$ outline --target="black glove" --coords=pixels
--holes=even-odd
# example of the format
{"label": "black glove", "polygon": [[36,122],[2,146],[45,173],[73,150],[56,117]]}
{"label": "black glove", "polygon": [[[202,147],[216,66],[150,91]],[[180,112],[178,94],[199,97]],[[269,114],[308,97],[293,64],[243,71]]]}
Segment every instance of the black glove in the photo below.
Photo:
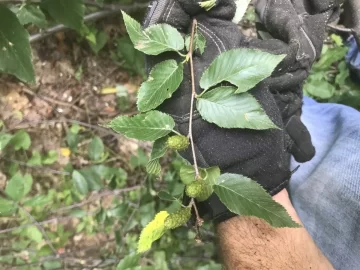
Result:
{"label": "black glove", "polygon": [[298,162],[305,162],[311,159],[315,153],[310,140],[305,138],[307,135],[306,127],[302,125],[300,118],[302,105],[303,95],[302,89],[304,81],[308,76],[312,65],[316,59],[320,56],[325,36],[326,25],[330,22],[338,18],[340,7],[340,0],[298,0],[294,1],[284,0],[258,0],[256,3],[256,9],[261,21],[257,25],[259,36],[265,39],[274,38],[281,40],[287,44],[290,48],[292,61],[284,62],[281,69],[274,73],[272,77],[267,80],[267,84],[270,90],[273,94],[280,109],[285,127],[287,132],[293,140],[293,144],[290,151]]}
{"label": "black glove", "polygon": [[[274,129],[261,131],[238,129],[222,129],[215,125],[202,120],[198,113],[194,112],[193,133],[195,142],[197,161],[201,167],[219,166],[222,172],[242,174],[255,180],[260,184],[272,195],[277,193],[286,187],[291,175],[290,168],[290,153],[294,154],[296,159],[299,152],[307,154],[306,158],[300,157],[299,160],[310,160],[314,154],[314,150],[309,133],[297,115],[288,117],[287,125],[293,133],[288,134],[284,126],[281,113],[272,93],[268,90],[272,83],[269,79],[266,83],[261,83],[250,92],[259,102],[273,122],[283,130]],[[275,74],[285,77],[290,67],[295,70],[303,65],[297,57],[299,49],[299,44],[288,44],[283,41],[274,39],[263,41],[246,37],[240,33],[238,27],[232,20],[235,14],[236,6],[233,0],[218,0],[215,7],[208,12],[199,7],[198,0],[158,0],[151,3],[148,14],[144,23],[145,27],[155,23],[168,23],[175,27],[184,34],[189,34],[193,17],[197,18],[199,31],[204,35],[207,41],[207,46],[204,55],[195,52],[194,61],[196,80],[200,80],[200,76],[217,55],[227,50],[241,47],[261,49],[276,54],[286,54],[287,56]],[[171,114],[176,121],[178,130],[183,134],[187,134],[188,128],[191,94],[191,82],[189,69],[185,68],[184,81],[174,95],[158,108],[158,110]],[[232,215],[221,203],[215,194],[210,199],[202,204],[207,214],[216,221],[221,221]],[[148,70],[162,60],[177,57],[172,53],[167,53],[157,57],[147,57]],[[183,157],[193,163],[191,150],[181,153]],[[307,77],[306,71],[301,70],[298,85]],[[196,92],[201,93],[200,85],[197,85]],[[297,106],[301,108],[301,98]]]}

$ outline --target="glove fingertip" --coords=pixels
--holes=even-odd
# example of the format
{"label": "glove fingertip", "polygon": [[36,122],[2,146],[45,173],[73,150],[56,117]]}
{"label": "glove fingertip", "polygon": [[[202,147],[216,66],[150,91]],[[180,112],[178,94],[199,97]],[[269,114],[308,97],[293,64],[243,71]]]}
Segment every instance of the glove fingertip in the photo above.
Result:
{"label": "glove fingertip", "polygon": [[299,116],[294,115],[287,123],[286,130],[293,141],[293,144],[290,150],[291,153],[294,157],[297,162],[304,163],[311,160],[316,154],[316,150],[312,143],[311,136],[308,130],[301,120]]}

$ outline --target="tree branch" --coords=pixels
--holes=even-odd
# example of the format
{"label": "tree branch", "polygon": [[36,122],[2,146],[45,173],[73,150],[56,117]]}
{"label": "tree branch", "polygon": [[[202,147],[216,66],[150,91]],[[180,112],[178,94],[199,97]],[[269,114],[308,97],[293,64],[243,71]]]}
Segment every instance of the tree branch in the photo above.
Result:
{"label": "tree branch", "polygon": [[192,90],[191,103],[190,110],[189,127],[189,131],[188,136],[190,140],[191,144],[193,159],[196,179],[198,179],[200,175],[199,172],[196,155],[192,131],[193,118],[194,102],[196,95],[195,81],[195,77],[193,61],[193,45],[196,27],[197,27],[197,21],[195,18],[193,21],[191,36],[190,43],[190,49],[188,53],[188,56],[190,60],[189,64],[190,64],[191,75],[192,85]]}
{"label": "tree branch", "polygon": [[[59,24],[44,31],[37,34],[32,35],[29,39],[30,43],[33,43],[43,39],[54,34],[68,29],[68,27],[62,24]],[[97,20],[106,17],[116,14],[120,12],[120,10],[116,11],[106,10],[101,11],[95,12],[85,16],[84,18],[84,22],[96,21]]]}

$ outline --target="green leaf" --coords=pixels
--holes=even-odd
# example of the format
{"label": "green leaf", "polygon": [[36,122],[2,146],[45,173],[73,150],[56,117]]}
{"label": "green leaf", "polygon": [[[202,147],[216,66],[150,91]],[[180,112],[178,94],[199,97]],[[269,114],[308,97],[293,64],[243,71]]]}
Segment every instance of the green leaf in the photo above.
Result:
{"label": "green leaf", "polygon": [[331,84],[324,78],[322,78],[310,76],[308,80],[304,86],[304,92],[309,95],[316,98],[323,99],[328,99],[335,95],[336,90],[335,86]]}
{"label": "green leaf", "polygon": [[120,116],[116,118],[110,122],[109,127],[115,131],[121,133],[127,137],[145,141],[154,141],[167,135],[174,129],[175,123],[171,116],[161,112],[157,111],[151,111],[144,114],[140,114],[132,117],[124,116]]}
{"label": "green leaf", "polygon": [[[15,201],[19,201],[20,200],[24,197],[25,193],[25,191],[28,191],[28,183],[25,182],[29,180],[30,179],[24,179],[24,178],[21,173],[17,172],[9,181],[5,189],[5,193],[6,193],[8,197]],[[25,185],[26,187],[27,190],[25,190]]]}
{"label": "green leaf", "polygon": [[150,158],[153,159],[158,159],[162,157],[166,154],[167,148],[167,144],[166,144],[168,137],[164,137],[159,139],[154,142]]}
{"label": "green leaf", "polygon": [[146,170],[148,174],[159,176],[161,173],[161,165],[159,159],[154,159],[149,161],[146,166]]}
{"label": "green leaf", "polygon": [[33,151],[32,154],[31,158],[28,160],[27,164],[34,166],[41,166],[42,164],[42,159],[41,155],[39,151]]}
{"label": "green leaf", "polygon": [[9,216],[10,216],[15,212],[16,208],[16,206],[14,202],[0,197],[0,217]]}
{"label": "green leaf", "polygon": [[143,30],[139,23],[124,12],[122,12],[125,24],[129,35],[133,43],[135,48],[144,53],[150,55],[158,55],[161,53],[169,51],[179,51],[184,49],[184,40],[179,32],[173,27],[167,24],[156,24],[149,27]]}
{"label": "green leaf", "polygon": [[85,8],[83,0],[42,0],[42,7],[47,10],[52,17],[60,23],[64,24],[66,26],[75,30],[80,31],[83,24],[83,19],[85,12]]}
{"label": "green leaf", "polygon": [[108,38],[107,34],[103,31],[98,31],[95,35],[95,42],[93,42],[89,41],[89,44],[94,53],[98,54],[98,52],[102,49],[103,49],[106,44],[108,40]]}
{"label": "green leaf", "polygon": [[127,270],[130,268],[138,266],[138,263],[140,258],[140,254],[130,254],[122,259],[119,263],[116,268],[116,270]]}
{"label": "green leaf", "polygon": [[88,154],[91,160],[96,161],[100,160],[102,157],[104,153],[104,146],[103,142],[101,138],[97,136],[95,136],[90,143],[88,147]]}
{"label": "green leaf", "polygon": [[[202,55],[204,53],[206,46],[206,40],[202,33],[198,31],[198,29],[197,28],[194,36],[193,47],[193,49],[194,51],[199,50],[199,53]],[[190,51],[190,45],[191,37],[192,36],[188,35],[185,40],[185,44],[187,51]]]}
{"label": "green leaf", "polygon": [[117,53],[119,57],[123,58],[124,62],[125,60],[126,68],[127,68],[143,76],[145,76],[145,59],[144,54],[139,51],[135,49],[129,37],[122,37],[124,38],[120,38],[117,42]]}
{"label": "green leaf", "polygon": [[179,171],[181,182],[182,180],[183,184],[188,185],[195,181],[195,171],[193,167],[194,166],[189,165],[185,165],[180,168],[180,173]]}
{"label": "green leaf", "polygon": [[197,108],[203,119],[211,123],[214,123],[220,127],[225,128],[243,128],[259,130],[264,130],[272,128],[277,128],[275,124],[272,122],[256,99],[251,95],[249,93],[235,94],[235,88],[231,87],[219,87],[202,95],[197,101]]}
{"label": "green leaf", "polygon": [[285,55],[275,55],[259,50],[240,48],[242,49],[233,49],[225,52],[218,56],[204,72],[200,81],[200,86],[206,90],[224,81],[234,84],[237,88],[236,93],[243,93],[253,88],[260,82],[271,75],[278,64],[284,59]]}
{"label": "green leaf", "polygon": [[58,155],[57,151],[53,150],[50,150],[42,159],[42,164],[46,165],[50,165],[54,163],[58,160]]}
{"label": "green leaf", "polygon": [[183,79],[183,64],[179,64],[179,66],[175,60],[168,60],[158,64],[154,67],[150,73],[147,81],[142,84],[139,90],[138,99],[137,103],[139,111],[144,112],[154,109],[163,103],[167,99],[171,97],[173,93],[177,90],[181,83]]}
{"label": "green leaf", "polygon": [[31,191],[33,183],[33,179],[31,175],[29,174],[25,174],[23,177],[23,181],[24,189],[23,196],[25,196]]}
{"label": "green leaf", "polygon": [[10,134],[4,133],[0,133],[0,151],[2,151],[8,144],[11,140],[13,136]]}
{"label": "green leaf", "polygon": [[88,189],[92,191],[98,191],[102,189],[103,188],[103,184],[99,175],[93,167],[90,167],[82,169],[79,171],[86,181],[88,186]]}
{"label": "green leaf", "polygon": [[40,243],[42,242],[43,238],[43,236],[39,229],[35,226],[30,226],[26,228],[25,229],[22,234],[23,235],[30,239],[30,240],[34,241],[39,244]]}
{"label": "green leaf", "polygon": [[147,173],[155,175],[160,175],[161,171],[160,158],[164,156],[166,152],[167,148],[166,141],[167,143],[167,137],[163,137],[155,141],[153,145],[153,148],[151,153],[150,160],[147,165],[146,169]]}
{"label": "green leaf", "polygon": [[212,185],[211,186],[216,184],[217,180],[220,176],[221,172],[219,167],[211,167],[206,169],[206,178],[205,176],[204,181],[206,181],[208,185]]}
{"label": "green leaf", "polygon": [[336,47],[334,48],[324,49],[325,53],[323,53],[320,59],[313,67],[314,70],[326,70],[330,68],[330,66],[339,61],[343,60],[349,48],[345,47]]}
{"label": "green leaf", "polygon": [[32,54],[29,41],[29,34],[20,23],[16,15],[3,5],[0,3],[0,71],[14,75],[19,79],[26,82],[31,83],[35,83],[35,74],[32,63]]}
{"label": "green leaf", "polygon": [[254,216],[263,219],[275,228],[287,227],[296,228],[300,227],[297,223],[293,221],[283,206],[274,201],[270,195],[258,184],[254,181],[244,176],[235,174],[224,174],[219,177],[216,185],[213,187],[215,192],[227,208],[234,213],[243,216]]}
{"label": "green leaf", "polygon": [[17,13],[17,16],[19,20],[22,25],[33,24],[34,24],[40,28],[45,28],[47,25],[47,23],[45,15],[38,6],[34,5],[30,5],[26,4],[19,9]]}
{"label": "green leaf", "polygon": [[168,261],[166,257],[166,252],[164,251],[155,251],[154,254],[154,269],[159,270],[169,270],[168,263]]}
{"label": "green leaf", "polygon": [[12,138],[10,142],[11,145],[13,145],[14,149],[17,151],[21,149],[26,150],[28,150],[31,144],[31,140],[29,135],[26,131],[22,130],[21,130],[17,132],[16,132],[14,136]]}
{"label": "green leaf", "polygon": [[153,242],[157,240],[164,234],[166,230],[164,225],[165,219],[169,216],[168,212],[164,211],[160,211],[155,217],[142,231],[139,239],[138,246],[138,253],[141,253],[146,251],[150,249],[152,245]]}
{"label": "green leaf", "polygon": [[78,171],[73,171],[72,175],[72,179],[75,189],[82,195],[86,195],[89,191],[88,183],[87,182],[83,175]]}

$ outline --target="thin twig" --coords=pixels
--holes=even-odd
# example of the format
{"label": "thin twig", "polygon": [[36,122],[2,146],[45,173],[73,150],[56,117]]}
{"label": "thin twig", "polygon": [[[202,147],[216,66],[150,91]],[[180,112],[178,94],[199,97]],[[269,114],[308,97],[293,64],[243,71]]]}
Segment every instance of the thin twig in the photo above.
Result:
{"label": "thin twig", "polygon": [[[47,244],[50,248],[56,257],[58,255],[56,250],[52,244],[51,240],[50,239],[44,229],[38,221],[22,206],[16,202],[14,202],[17,208],[18,208],[23,211],[28,218],[32,221],[33,225],[37,225],[36,226],[41,232]],[[7,194],[5,192],[1,191],[0,190],[0,194],[6,198],[8,198]],[[11,199],[10,197],[9,199]]]}
{"label": "thin twig", "polygon": [[139,185],[133,187],[115,190],[106,190],[93,196],[86,200],[82,202],[65,207],[52,210],[51,212],[54,213],[64,212],[72,209],[81,207],[100,199],[107,196],[116,196],[121,194],[124,193],[136,190],[141,188],[141,185]]}
{"label": "thin twig", "polygon": [[[60,32],[69,29],[68,27],[62,24],[59,24],[44,31],[33,35],[29,38],[30,43],[33,43],[43,39],[58,32]],[[116,14],[120,12],[120,10],[101,10],[103,11],[98,11],[85,16],[83,21],[86,22],[94,21],[103,18]]]}
{"label": "thin twig", "polygon": [[50,248],[56,257],[58,254],[51,241],[48,235],[40,223],[28,212],[25,208],[18,204],[17,203],[17,207],[23,211],[26,215],[36,226],[41,232],[43,236],[44,237],[47,244]]}
{"label": "thin twig", "polygon": [[32,121],[20,123],[16,126],[7,131],[11,131],[21,129],[26,129],[31,127],[34,125],[49,124],[64,123],[68,123],[75,124],[99,131],[100,132],[104,132],[110,135],[123,138],[123,136],[117,133],[116,133],[109,129],[103,127],[90,124],[76,120],[68,119],[60,119],[56,120],[46,120]]}
{"label": "thin twig", "polygon": [[191,144],[193,159],[194,163],[195,175],[196,179],[198,179],[200,175],[199,172],[196,155],[192,131],[193,118],[194,102],[196,95],[195,81],[195,77],[193,61],[193,46],[195,33],[197,25],[197,21],[195,18],[193,21],[191,36],[190,43],[190,49],[188,55],[188,56],[190,60],[189,64],[190,64],[191,75],[192,85],[192,90],[191,103],[190,110],[189,127],[189,131],[188,136],[190,140]]}
{"label": "thin twig", "polygon": [[[34,96],[44,101],[55,104],[60,106],[69,107],[77,111],[82,113],[86,113],[86,111],[84,109],[80,108],[73,104],[56,100],[52,98],[42,95],[40,95],[29,89],[24,88],[22,91],[29,95]],[[96,115],[95,112],[94,114]]]}

